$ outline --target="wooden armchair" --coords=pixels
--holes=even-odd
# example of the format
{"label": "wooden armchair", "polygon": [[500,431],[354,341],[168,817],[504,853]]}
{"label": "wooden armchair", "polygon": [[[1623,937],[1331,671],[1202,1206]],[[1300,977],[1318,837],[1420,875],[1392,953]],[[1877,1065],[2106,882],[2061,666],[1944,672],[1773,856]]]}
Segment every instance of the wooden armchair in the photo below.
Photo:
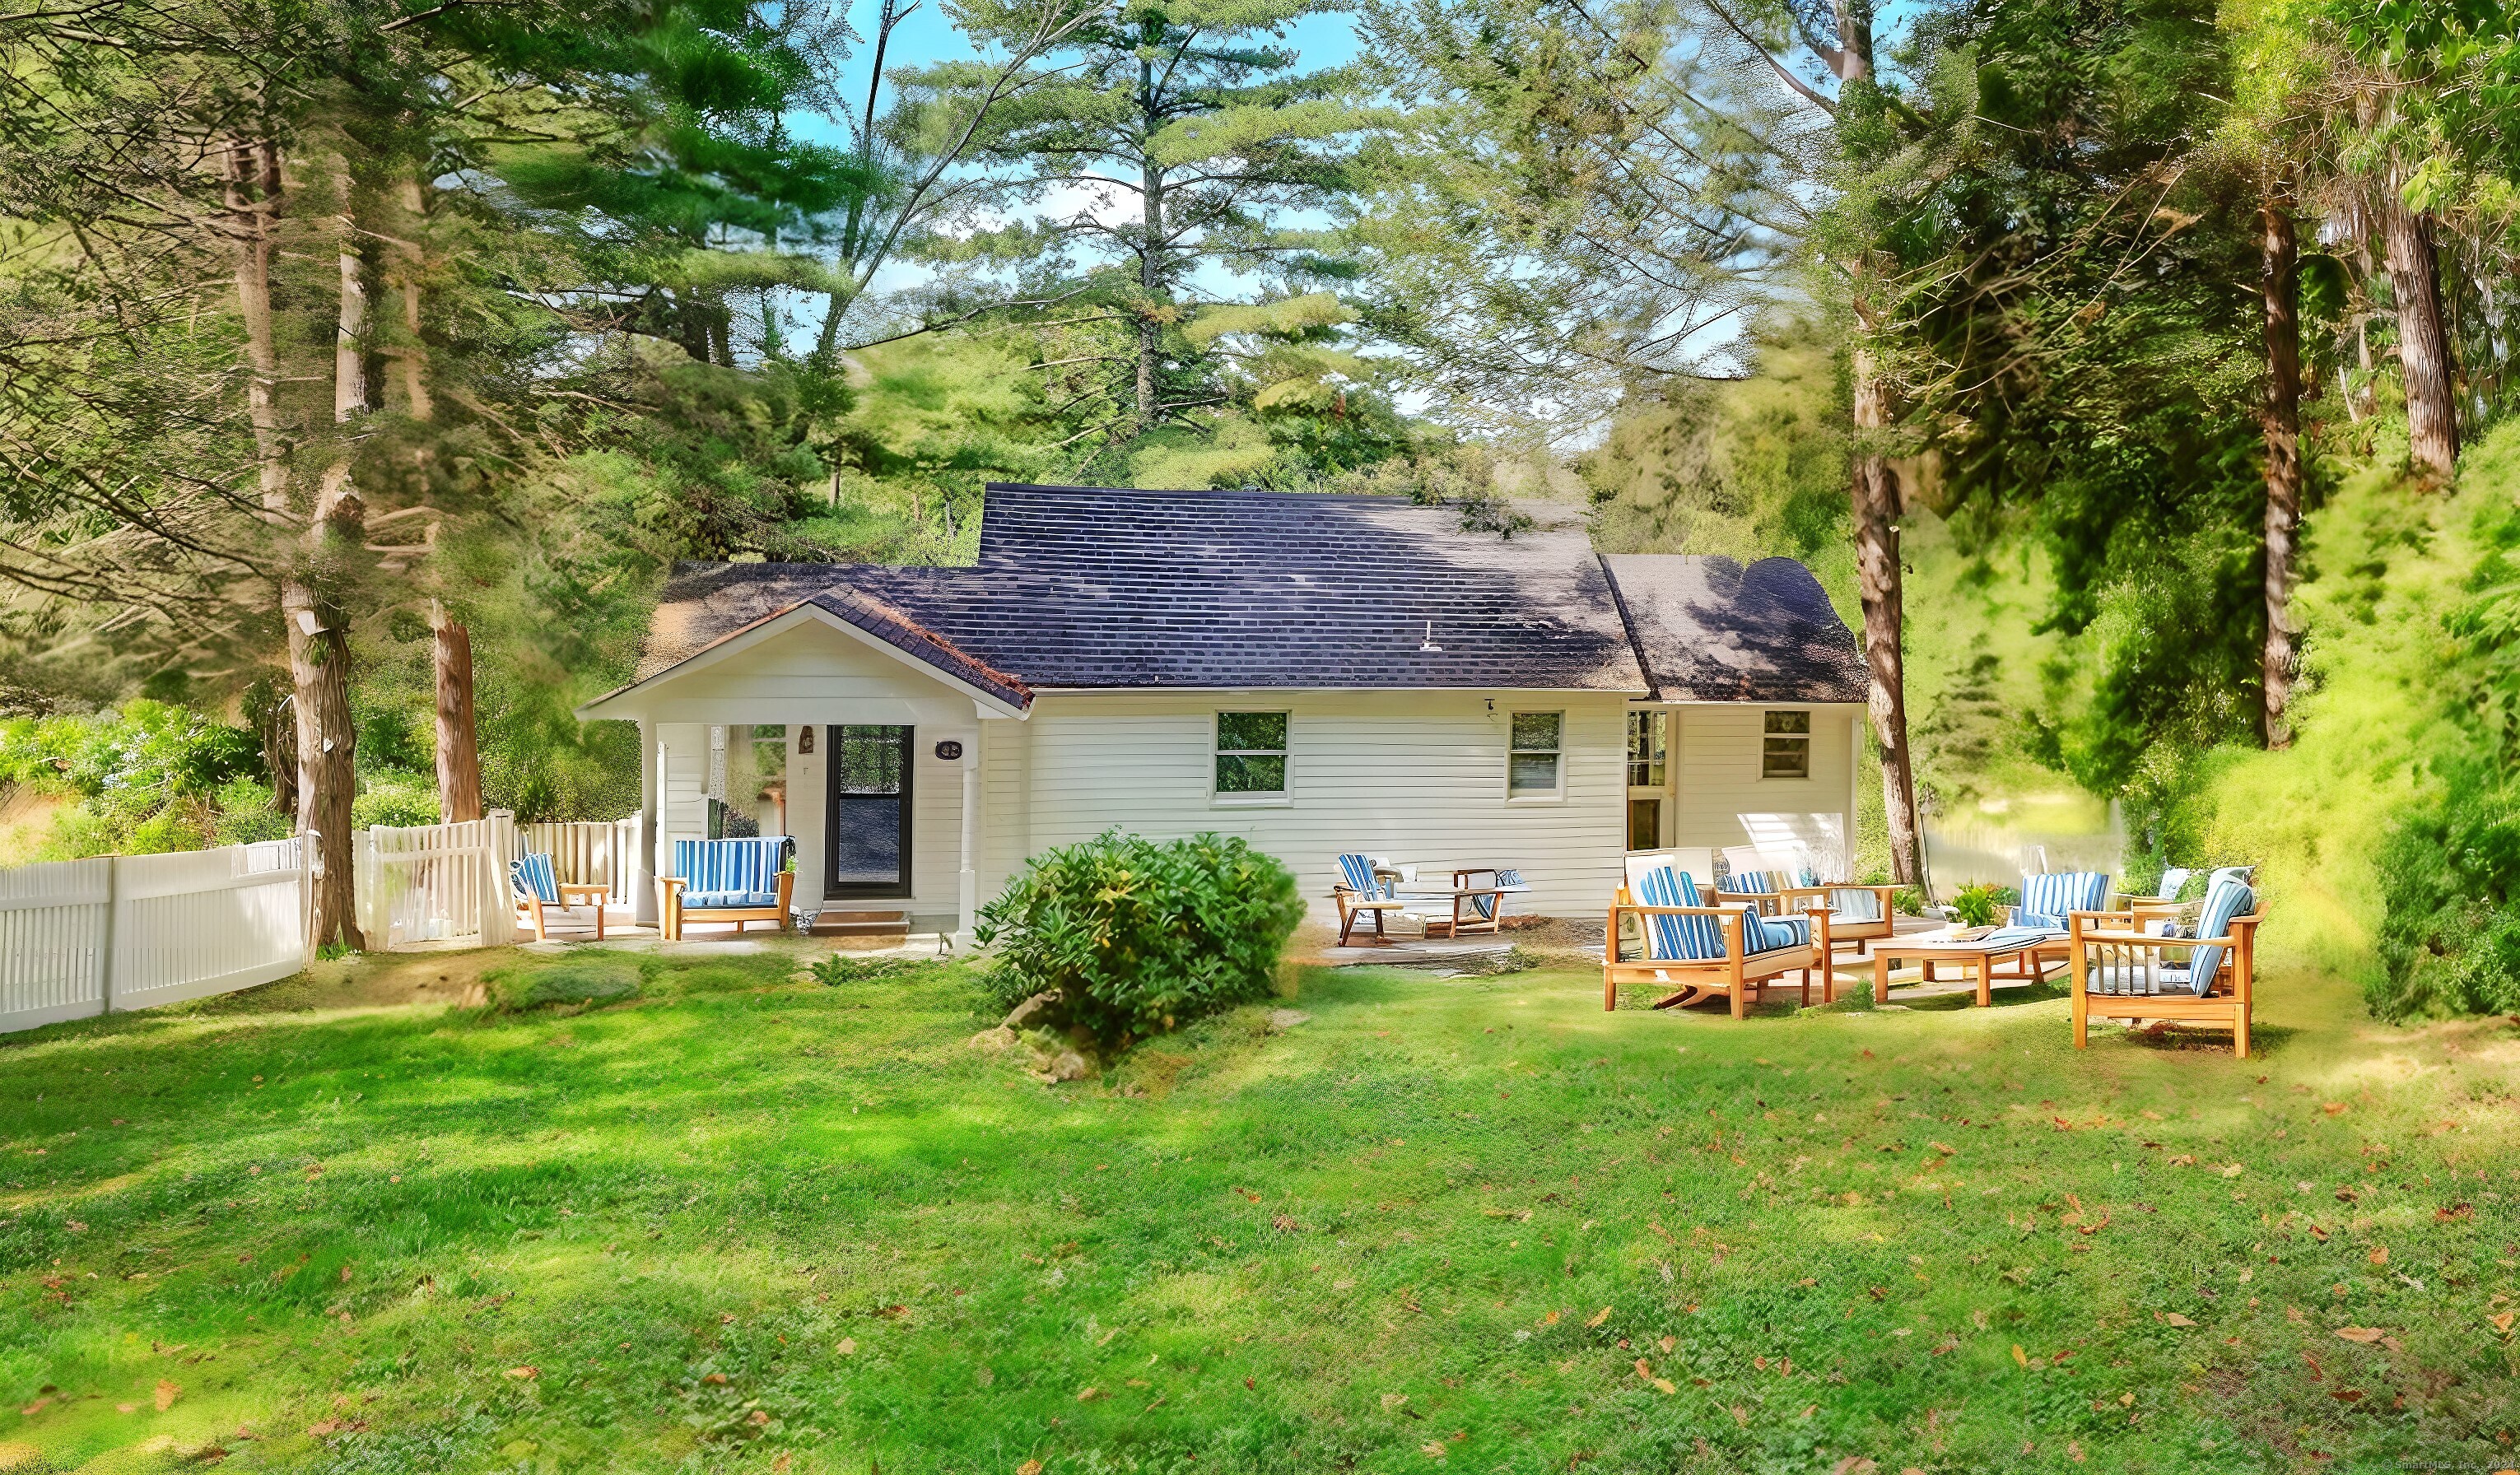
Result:
{"label": "wooden armchair", "polygon": [[1338,946],[1349,946],[1358,918],[1371,916],[1373,929],[1372,945],[1379,946],[1388,942],[1384,927],[1384,914],[1405,911],[1413,904],[1394,895],[1392,884],[1379,873],[1372,859],[1361,854],[1342,854],[1335,859],[1342,876],[1331,891],[1340,918]]}
{"label": "wooden armchair", "polygon": [[[1834,1001],[1834,976],[1829,968],[1830,917],[1825,908],[1791,917],[1766,918],[1741,900],[1718,907],[1702,906],[1693,879],[1665,866],[1646,872],[1635,889],[1620,887],[1609,910],[1603,967],[1604,1008],[1615,1011],[1621,984],[1676,984],[1680,987],[1653,1005],[1658,1010],[1725,996],[1733,1018],[1743,1018],[1751,995],[1763,995],[1765,983],[1787,973],[1799,973],[1801,1001],[1808,1006],[1813,970],[1822,973],[1823,1002]],[[1639,918],[1642,945],[1639,959],[1621,958],[1621,922],[1630,916]]]}
{"label": "wooden armchair", "polygon": [[[2087,1048],[2089,1019],[2199,1021],[2224,1024],[2231,1030],[2236,1056],[2248,1057],[2254,984],[2254,933],[2263,920],[2253,890],[2243,882],[2219,882],[2208,897],[2193,937],[2162,936],[2160,918],[2136,911],[2072,913],[2068,917],[2071,948],[2072,1026],[2076,1048]],[[2167,958],[2169,950],[2189,950],[2183,963]]]}
{"label": "wooden armchair", "polygon": [[1895,930],[1895,885],[1819,885],[1807,887],[1784,887],[1778,893],[1781,910],[1786,914],[1826,911],[1830,917],[1828,931],[1832,950],[1840,944],[1851,945],[1860,958],[1868,942],[1890,939]]}

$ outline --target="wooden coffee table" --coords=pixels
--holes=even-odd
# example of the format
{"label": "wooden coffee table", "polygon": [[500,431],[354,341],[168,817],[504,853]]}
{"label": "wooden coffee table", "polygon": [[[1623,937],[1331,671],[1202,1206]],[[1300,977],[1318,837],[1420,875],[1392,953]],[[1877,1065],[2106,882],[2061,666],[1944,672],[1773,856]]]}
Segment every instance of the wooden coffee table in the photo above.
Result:
{"label": "wooden coffee table", "polygon": [[1874,942],[1872,957],[1874,1003],[1888,1003],[1889,979],[1894,960],[1903,958],[1922,963],[1929,979],[1937,962],[1959,962],[1976,978],[1976,1006],[1989,1006],[1995,963],[2008,958],[2021,962],[2015,976],[2029,983],[2044,978],[2043,963],[2048,957],[2070,961],[2070,940],[2061,933],[1996,927],[1896,936]]}

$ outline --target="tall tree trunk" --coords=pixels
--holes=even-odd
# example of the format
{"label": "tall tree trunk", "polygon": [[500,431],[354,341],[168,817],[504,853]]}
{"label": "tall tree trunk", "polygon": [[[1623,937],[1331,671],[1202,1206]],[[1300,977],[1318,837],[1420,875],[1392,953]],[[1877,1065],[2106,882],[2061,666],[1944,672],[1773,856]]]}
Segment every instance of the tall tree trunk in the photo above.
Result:
{"label": "tall tree trunk", "polygon": [[2301,382],[2297,281],[2297,241],[2288,181],[2279,181],[2261,210],[2266,396],[2261,418],[2265,450],[2264,581],[2266,627],[2262,665],[2264,739],[2270,748],[2287,747],[2292,739],[2285,713],[2296,658],[2295,635],[2287,619],[2302,494],[2303,469],[2299,440]]}
{"label": "tall tree trunk", "polygon": [[437,779],[441,804],[441,822],[452,824],[481,819],[482,811],[474,720],[472,657],[468,628],[433,601],[431,614],[436,699],[435,722]]}
{"label": "tall tree trunk", "polygon": [[368,389],[365,364],[367,294],[363,278],[364,265],[357,249],[357,237],[351,203],[352,183],[345,171],[337,178],[341,201],[337,256],[339,280],[334,377],[336,423],[345,423],[367,413]]}
{"label": "tall tree trunk", "polygon": [[2408,206],[2394,188],[2383,201],[2384,249],[2398,311],[2401,365],[2408,413],[2410,458],[2419,469],[2446,479],[2453,471],[2457,446],[2453,369],[2439,283],[2438,263],[2430,217]]}
{"label": "tall tree trunk", "polygon": [[[312,931],[319,945],[338,939],[362,947],[354,910],[350,818],[356,779],[351,767],[354,732],[349,718],[346,641],[318,595],[315,570],[344,521],[352,548],[358,543],[358,499],[347,491],[347,463],[326,476],[306,524],[306,544],[286,558],[275,598],[284,622],[291,672],[298,827],[316,851]],[[273,323],[273,230],[285,203],[285,175],[278,144],[263,140],[236,143],[225,156],[227,201],[238,227],[237,288],[248,367],[248,412],[256,446],[260,501],[271,520],[284,524],[297,519],[290,442],[276,401],[282,377]],[[345,320],[354,307],[345,295],[340,312]]]}
{"label": "tall tree trunk", "polygon": [[433,404],[428,381],[428,351],[423,336],[424,321],[423,276],[426,268],[422,244],[427,226],[427,198],[424,183],[416,178],[403,181],[400,191],[401,215],[391,252],[393,282],[401,306],[401,340],[388,352],[395,369],[393,407],[417,421],[432,418]]}
{"label": "tall tree trunk", "polygon": [[1896,476],[1876,441],[1891,423],[1889,397],[1871,348],[1858,345],[1853,354],[1854,417],[1858,442],[1853,470],[1853,503],[1865,651],[1868,677],[1868,707],[1881,761],[1893,880],[1905,885],[1923,885],[1920,837],[1904,698],[1903,586],[1897,527],[1901,501]]}
{"label": "tall tree trunk", "polygon": [[[1154,429],[1158,411],[1156,377],[1159,326],[1151,314],[1163,280],[1159,258],[1164,246],[1164,173],[1151,157],[1142,160],[1142,228],[1145,236],[1140,253],[1141,284],[1146,299],[1139,316],[1136,378],[1137,430],[1142,435]],[[1149,135],[1164,122],[1155,111],[1153,47],[1149,46],[1142,53],[1139,102]]]}
{"label": "tall tree trunk", "polygon": [[353,802],[356,790],[355,731],[349,700],[349,653],[345,612],[320,593],[319,569],[363,539],[363,512],[343,462],[326,474],[306,535],[305,567],[284,580],[281,593],[288,633],[300,775],[298,820],[301,832],[314,836],[319,867],[315,889],[314,934],[319,945],[338,939],[354,949],[365,947],[354,906]]}

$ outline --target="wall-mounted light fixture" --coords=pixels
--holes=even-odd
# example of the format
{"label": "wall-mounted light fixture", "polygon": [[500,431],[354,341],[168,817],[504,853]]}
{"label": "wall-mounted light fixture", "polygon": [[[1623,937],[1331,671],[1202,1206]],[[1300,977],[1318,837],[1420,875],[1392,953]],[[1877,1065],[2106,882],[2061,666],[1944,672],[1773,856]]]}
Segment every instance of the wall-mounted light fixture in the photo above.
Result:
{"label": "wall-mounted light fixture", "polygon": [[801,725],[798,729],[797,752],[801,755],[811,755],[814,751],[814,728],[810,725]]}

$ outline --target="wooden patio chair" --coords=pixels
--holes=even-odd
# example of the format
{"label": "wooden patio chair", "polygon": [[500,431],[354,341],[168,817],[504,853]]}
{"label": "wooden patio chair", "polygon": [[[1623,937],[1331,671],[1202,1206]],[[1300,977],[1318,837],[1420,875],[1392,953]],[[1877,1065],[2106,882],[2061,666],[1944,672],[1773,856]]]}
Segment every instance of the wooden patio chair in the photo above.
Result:
{"label": "wooden patio chair", "polygon": [[509,863],[513,896],[519,925],[530,926],[536,942],[548,940],[549,910],[564,909],[582,902],[591,902],[594,915],[594,931],[597,941],[605,937],[604,904],[610,891],[607,885],[559,882],[552,854],[533,852]]}
{"label": "wooden patio chair", "polygon": [[783,931],[788,926],[794,872],[785,868],[792,839],[783,836],[675,840],[673,850],[675,874],[658,877],[660,937],[679,941],[688,921],[733,922],[740,935],[750,920],[772,920]]}
{"label": "wooden patio chair", "polygon": [[[2207,898],[2192,937],[2176,935],[2182,928],[2133,912],[2076,912],[2069,917],[2072,952],[2072,1024],[2075,1047],[2087,1049],[2089,1019],[2197,1021],[2223,1024],[2231,1030],[2236,1056],[2249,1055],[2254,984],[2254,933],[2265,917],[2252,887],[2236,879],[2218,882]],[[2188,950],[2184,962],[2174,961],[2165,955],[2173,950]]]}
{"label": "wooden patio chair", "polygon": [[[1824,910],[1789,917],[1763,917],[1754,906],[1736,901],[1716,907],[1702,906],[1693,878],[1663,864],[1647,868],[1636,884],[1619,888],[1609,911],[1603,968],[1604,1011],[1615,1010],[1621,984],[1676,984],[1680,987],[1653,1005],[1657,1010],[1724,996],[1733,1018],[1743,1018],[1752,994],[1763,997],[1765,983],[1788,973],[1799,973],[1802,1004],[1809,1005],[1813,970],[1822,973],[1823,1002],[1833,1002],[1835,981],[1829,961],[1829,916]],[[1622,959],[1622,920],[1633,916],[1641,921],[1641,958]]]}
{"label": "wooden patio chair", "polygon": [[1349,946],[1358,917],[1371,916],[1373,928],[1373,947],[1389,943],[1384,926],[1384,914],[1405,911],[1411,904],[1396,897],[1391,881],[1381,874],[1372,859],[1362,854],[1340,854],[1335,860],[1342,876],[1331,892],[1340,919],[1338,946]]}
{"label": "wooden patio chair", "polygon": [[1782,887],[1779,893],[1780,908],[1787,913],[1826,911],[1830,916],[1829,934],[1833,956],[1835,946],[1851,945],[1860,960],[1870,942],[1889,939],[1895,933],[1895,885],[1824,884]]}

